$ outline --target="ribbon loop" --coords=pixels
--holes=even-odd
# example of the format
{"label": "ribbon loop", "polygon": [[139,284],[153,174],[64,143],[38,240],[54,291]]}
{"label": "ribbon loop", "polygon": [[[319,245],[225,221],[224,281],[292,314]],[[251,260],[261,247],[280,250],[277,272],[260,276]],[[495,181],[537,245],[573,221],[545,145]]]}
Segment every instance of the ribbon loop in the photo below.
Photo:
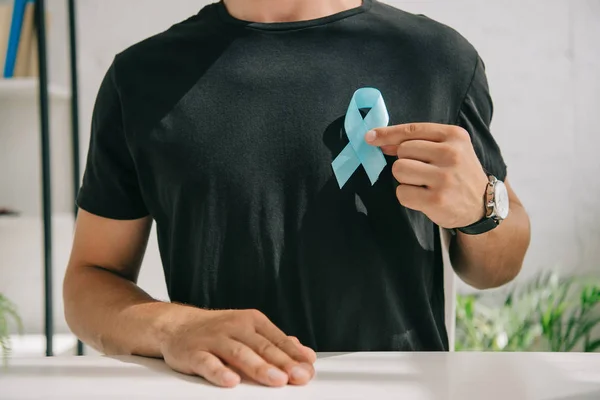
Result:
{"label": "ribbon loop", "polygon": [[[362,164],[373,186],[376,182],[387,163],[381,150],[365,142],[365,135],[369,130],[385,126],[389,124],[389,115],[382,94],[376,88],[361,88],[355,92],[350,102],[346,116],[344,126],[349,143],[336,158],[332,163],[333,171],[341,189]],[[364,119],[360,112],[360,108],[371,108],[367,115]]]}

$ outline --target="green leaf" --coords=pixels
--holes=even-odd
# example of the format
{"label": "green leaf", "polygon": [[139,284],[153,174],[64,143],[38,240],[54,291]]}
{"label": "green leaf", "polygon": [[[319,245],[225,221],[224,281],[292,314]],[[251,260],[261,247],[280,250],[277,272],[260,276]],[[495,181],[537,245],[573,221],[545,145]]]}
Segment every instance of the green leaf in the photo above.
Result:
{"label": "green leaf", "polygon": [[592,321],[587,321],[581,324],[578,328],[574,336],[568,343],[568,345],[565,351],[570,351],[588,334],[597,326],[600,324],[600,317],[598,317],[591,320]]}
{"label": "green leaf", "polygon": [[579,317],[578,314],[579,310],[574,310],[568,320],[566,332],[564,337],[567,341],[570,338],[574,328],[577,326]]}
{"label": "green leaf", "polygon": [[505,300],[504,305],[508,307],[512,306],[513,303],[514,293],[512,290],[507,296],[507,297]]}
{"label": "green leaf", "polygon": [[[17,325],[17,329],[20,334],[24,330],[22,321],[19,315],[16,306],[5,297],[6,296],[0,295],[0,314],[3,318],[10,317]],[[6,334],[8,336],[8,328]]]}
{"label": "green leaf", "polygon": [[580,305],[583,310],[588,311],[592,309],[597,306],[600,302],[600,288],[594,285],[587,284],[582,291],[580,297]]}
{"label": "green leaf", "polygon": [[550,332],[552,319],[552,310],[553,309],[550,308],[546,309],[542,317],[542,326],[544,327],[545,331]]}
{"label": "green leaf", "polygon": [[587,343],[584,349],[585,352],[594,352],[600,349],[600,339],[599,339],[589,343]]}
{"label": "green leaf", "polygon": [[18,332],[23,332],[23,326],[22,321],[18,314],[15,304],[8,300],[6,296],[0,294],[0,356],[2,357],[3,363],[6,367],[11,350],[9,335],[9,319],[12,319],[17,325]]}
{"label": "green leaf", "polygon": [[[556,323],[557,329],[556,336],[561,344],[565,342],[568,337],[565,333],[566,333],[565,324],[565,317],[568,305],[568,304],[564,302],[559,305],[558,311],[557,309],[556,314]],[[560,343],[559,346],[560,348]]]}
{"label": "green leaf", "polygon": [[474,305],[475,301],[473,297],[467,297],[465,303],[465,313],[467,318],[469,319],[473,319],[474,315]]}
{"label": "green leaf", "polygon": [[11,351],[10,342],[9,344],[8,323],[4,314],[0,311],[0,352],[3,360],[3,364],[6,365],[9,356]]}
{"label": "green leaf", "polygon": [[573,280],[568,280],[564,281],[563,285],[561,287],[561,293],[556,302],[556,306],[566,308],[567,304],[566,299],[570,292],[573,284]]}

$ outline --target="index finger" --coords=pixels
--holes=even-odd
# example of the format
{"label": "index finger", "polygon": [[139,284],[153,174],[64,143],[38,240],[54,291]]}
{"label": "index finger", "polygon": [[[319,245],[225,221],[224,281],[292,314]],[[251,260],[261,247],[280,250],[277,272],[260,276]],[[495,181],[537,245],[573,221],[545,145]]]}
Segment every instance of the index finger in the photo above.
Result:
{"label": "index finger", "polygon": [[396,125],[385,127],[377,128],[370,131],[365,135],[365,140],[371,145],[380,147],[385,146],[397,146],[406,141],[411,140],[425,140],[435,142],[441,142],[445,140],[447,131],[447,126],[441,124],[429,123],[411,123],[409,124]]}

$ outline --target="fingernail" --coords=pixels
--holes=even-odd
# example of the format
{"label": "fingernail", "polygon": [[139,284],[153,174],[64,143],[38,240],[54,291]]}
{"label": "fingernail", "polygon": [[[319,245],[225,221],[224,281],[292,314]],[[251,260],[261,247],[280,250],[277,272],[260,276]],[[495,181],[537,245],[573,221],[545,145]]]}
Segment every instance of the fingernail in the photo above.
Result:
{"label": "fingernail", "polygon": [[313,370],[314,369],[313,366],[311,364],[303,363],[300,364],[300,365],[305,371],[309,372],[309,375]]}
{"label": "fingernail", "polygon": [[279,382],[283,380],[287,380],[288,378],[287,374],[275,368],[271,368],[267,371],[268,379],[272,382]]}
{"label": "fingernail", "polygon": [[374,140],[375,140],[376,136],[377,136],[376,131],[372,130],[371,130],[367,132],[365,136],[366,141],[370,142]]}
{"label": "fingernail", "polygon": [[234,373],[230,371],[224,371],[222,375],[222,380],[224,384],[229,385],[233,385],[239,383],[240,379],[240,377]]}
{"label": "fingernail", "polygon": [[301,366],[296,366],[292,368],[291,373],[291,377],[296,381],[305,381],[310,379],[310,371],[309,367],[302,364]]}

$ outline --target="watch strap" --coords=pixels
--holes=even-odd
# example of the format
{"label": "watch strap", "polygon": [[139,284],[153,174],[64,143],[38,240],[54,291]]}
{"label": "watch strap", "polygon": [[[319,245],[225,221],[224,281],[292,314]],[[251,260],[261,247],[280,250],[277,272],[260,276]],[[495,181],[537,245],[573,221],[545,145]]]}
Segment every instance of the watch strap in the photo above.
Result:
{"label": "watch strap", "polygon": [[465,227],[459,228],[457,230],[463,233],[470,235],[477,235],[485,233],[495,228],[499,225],[499,221],[494,218],[484,217],[483,219],[470,225]]}

